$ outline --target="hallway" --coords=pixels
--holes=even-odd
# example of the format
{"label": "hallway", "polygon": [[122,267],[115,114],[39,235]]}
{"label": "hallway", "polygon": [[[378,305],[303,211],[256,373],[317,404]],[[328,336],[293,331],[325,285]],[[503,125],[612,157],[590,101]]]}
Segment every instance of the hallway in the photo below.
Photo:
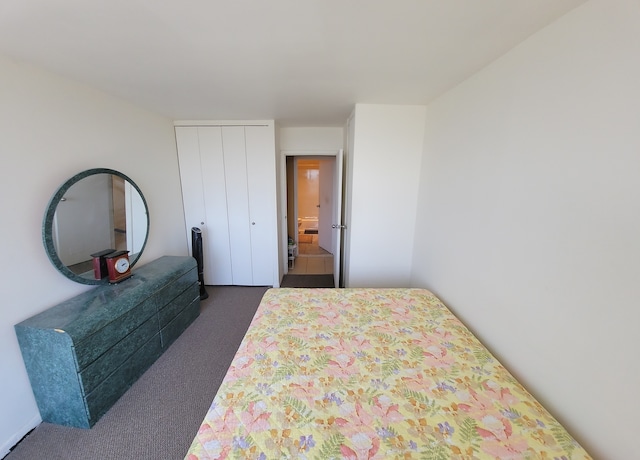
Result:
{"label": "hallway", "polygon": [[311,235],[299,234],[299,241],[296,253],[297,253],[292,265],[290,261],[288,273],[294,275],[304,275],[333,274],[333,255],[324,249],[319,247],[318,242],[318,234]]}

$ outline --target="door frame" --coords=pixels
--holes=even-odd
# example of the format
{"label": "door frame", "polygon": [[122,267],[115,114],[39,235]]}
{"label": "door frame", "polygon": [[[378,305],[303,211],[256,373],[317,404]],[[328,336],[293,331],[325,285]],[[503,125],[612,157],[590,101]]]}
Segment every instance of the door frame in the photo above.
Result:
{"label": "door frame", "polygon": [[[287,162],[287,157],[300,157],[304,156],[315,157],[334,157],[336,162],[336,171],[338,161],[342,161],[342,149],[330,149],[328,150],[281,150],[280,173],[281,180],[280,185],[281,208],[283,212],[280,223],[281,237],[281,251],[280,256],[284,269],[284,274],[287,274],[289,270],[288,259],[288,224],[287,191],[287,172],[286,168]],[[333,254],[334,258],[334,278],[338,278],[335,272],[336,268],[341,269],[341,246],[339,242]],[[344,183],[344,172],[339,187]],[[343,195],[341,200],[344,201]],[[339,226],[342,222],[337,223]],[[340,220],[343,216],[339,216]],[[336,191],[334,188],[334,195]]]}

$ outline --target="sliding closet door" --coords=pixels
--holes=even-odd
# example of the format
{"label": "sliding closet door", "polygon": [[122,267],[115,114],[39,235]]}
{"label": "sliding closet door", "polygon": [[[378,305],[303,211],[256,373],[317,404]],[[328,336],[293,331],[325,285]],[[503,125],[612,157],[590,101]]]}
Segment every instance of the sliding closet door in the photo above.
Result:
{"label": "sliding closet door", "polygon": [[231,270],[234,285],[253,285],[251,243],[248,184],[247,177],[247,162],[245,142],[245,128],[241,126],[222,127],[222,137],[224,153],[224,167],[227,197],[227,206],[230,248],[231,252]]}
{"label": "sliding closet door", "polygon": [[204,233],[205,229],[202,228],[206,219],[204,201],[202,180],[200,162],[200,155],[198,133],[198,128],[194,127],[176,127],[175,131],[176,135],[176,143],[178,148],[179,166],[184,211],[187,234],[190,255],[192,250],[191,245],[190,229],[193,227],[200,227]]}
{"label": "sliding closet door", "polygon": [[249,195],[252,271],[254,285],[274,285],[274,260],[277,260],[276,213],[276,202],[275,193],[267,193],[276,189],[275,179],[274,140],[273,130],[265,126],[246,126],[245,130],[247,167],[247,179]]}
{"label": "sliding closet door", "polygon": [[231,251],[229,244],[229,235],[227,197],[225,183],[224,159],[222,133],[220,127],[199,127],[200,161],[206,219],[205,231],[203,229],[203,244],[206,248],[205,262],[205,284],[212,285],[233,285]]}
{"label": "sliding closet door", "polygon": [[221,131],[219,127],[176,127],[176,135],[186,228],[186,235],[191,255],[191,227],[201,228],[203,239],[203,260],[204,282],[208,285],[232,285],[230,251],[228,243],[228,233],[226,199]]}

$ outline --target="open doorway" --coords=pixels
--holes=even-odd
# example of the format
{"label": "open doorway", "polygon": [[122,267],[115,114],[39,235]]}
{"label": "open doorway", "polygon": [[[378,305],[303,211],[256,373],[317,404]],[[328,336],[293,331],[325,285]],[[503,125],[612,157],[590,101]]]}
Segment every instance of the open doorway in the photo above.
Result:
{"label": "open doorway", "polygon": [[290,218],[288,228],[288,235],[294,244],[293,253],[289,259],[289,274],[310,275],[333,275],[333,254],[331,244],[331,222],[333,199],[332,180],[332,173],[336,157],[321,157],[292,156],[287,158],[287,176],[294,180],[288,181],[287,194],[287,207]]}
{"label": "open doorway", "polygon": [[332,216],[333,198],[333,191],[332,186],[335,158],[331,157],[325,158],[294,158],[294,164],[296,171],[296,179],[294,200],[296,207],[296,215],[298,243],[308,245],[307,247],[301,246],[300,254],[317,255],[327,255],[332,254],[332,246],[330,226]]}
{"label": "open doorway", "polygon": [[333,286],[339,286],[340,238],[340,214],[342,195],[342,150],[338,152],[326,154],[290,153],[283,152],[283,160],[285,183],[286,215],[284,223],[288,240],[287,275],[325,276]]}

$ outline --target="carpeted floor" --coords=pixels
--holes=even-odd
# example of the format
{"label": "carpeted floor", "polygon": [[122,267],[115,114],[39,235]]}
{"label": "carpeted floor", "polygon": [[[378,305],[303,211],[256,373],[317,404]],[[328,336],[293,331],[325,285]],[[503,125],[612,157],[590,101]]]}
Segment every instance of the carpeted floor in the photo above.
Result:
{"label": "carpeted floor", "polygon": [[202,302],[200,316],[109,411],[89,430],[66,427],[45,423],[40,424],[6,456],[5,460],[39,459],[56,460],[120,460],[124,459],[157,460],[183,459],[206,413],[252,319],[259,302],[267,288],[261,287],[208,287],[209,298]]}

